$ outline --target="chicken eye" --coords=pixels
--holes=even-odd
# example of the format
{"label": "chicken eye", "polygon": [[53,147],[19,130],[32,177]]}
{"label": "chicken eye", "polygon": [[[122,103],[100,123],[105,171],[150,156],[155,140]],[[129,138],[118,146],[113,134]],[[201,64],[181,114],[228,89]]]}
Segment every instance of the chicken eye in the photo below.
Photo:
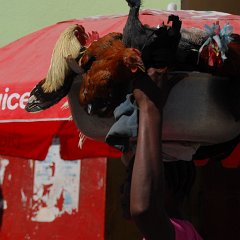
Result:
{"label": "chicken eye", "polygon": [[79,32],[76,28],[76,30],[74,30],[74,34],[77,38],[79,36]]}
{"label": "chicken eye", "polygon": [[130,56],[130,62],[134,62],[136,59],[136,58],[132,56],[131,58]]}

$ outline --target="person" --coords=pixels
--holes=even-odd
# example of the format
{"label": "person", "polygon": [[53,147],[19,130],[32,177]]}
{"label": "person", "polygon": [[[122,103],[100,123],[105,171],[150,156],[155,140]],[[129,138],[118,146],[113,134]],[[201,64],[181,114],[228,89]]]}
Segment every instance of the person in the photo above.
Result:
{"label": "person", "polygon": [[[134,157],[130,158],[131,154],[124,155],[125,163],[128,164],[129,173],[127,190],[123,190],[123,195],[130,197],[129,207],[131,217],[146,240],[202,240],[202,239],[191,223],[185,219],[181,208],[185,194],[189,192],[194,178],[194,167],[192,162],[182,161],[164,163],[162,156],[162,129],[163,109],[171,89],[180,79],[168,79],[167,74],[158,69],[150,68],[147,72],[151,78],[141,76],[135,80],[134,85],[133,95],[139,110],[138,132]],[[127,206],[126,201],[123,196],[123,205]],[[182,175],[178,174],[185,173]]]}

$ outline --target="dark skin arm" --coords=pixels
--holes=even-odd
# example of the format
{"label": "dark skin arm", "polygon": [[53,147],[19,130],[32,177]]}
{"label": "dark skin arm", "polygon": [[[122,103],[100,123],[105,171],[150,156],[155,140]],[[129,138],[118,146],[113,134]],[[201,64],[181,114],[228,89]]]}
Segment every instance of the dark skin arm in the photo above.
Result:
{"label": "dark skin arm", "polygon": [[[135,223],[147,240],[171,240],[175,239],[174,229],[165,210],[164,203],[164,168],[161,155],[162,129],[162,110],[164,106],[171,88],[180,79],[168,79],[164,73],[156,71],[155,69],[150,69],[149,74],[154,81],[149,84],[150,78],[145,78],[137,79],[134,94],[137,103],[139,108],[139,126],[135,159],[132,176],[130,207],[132,217]],[[159,95],[155,102],[154,95]],[[151,96],[147,94],[151,92]]]}

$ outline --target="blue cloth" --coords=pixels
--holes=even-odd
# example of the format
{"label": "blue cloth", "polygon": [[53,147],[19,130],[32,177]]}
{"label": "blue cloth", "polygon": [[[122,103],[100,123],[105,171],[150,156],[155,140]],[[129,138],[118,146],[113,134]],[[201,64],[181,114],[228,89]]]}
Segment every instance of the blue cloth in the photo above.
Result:
{"label": "blue cloth", "polygon": [[105,141],[110,145],[118,149],[124,153],[129,152],[131,149],[131,139],[133,139],[137,137],[138,127],[138,109],[134,98],[132,94],[128,94],[126,97],[126,101],[120,104],[114,111],[114,116],[116,121],[110,129],[106,137]]}

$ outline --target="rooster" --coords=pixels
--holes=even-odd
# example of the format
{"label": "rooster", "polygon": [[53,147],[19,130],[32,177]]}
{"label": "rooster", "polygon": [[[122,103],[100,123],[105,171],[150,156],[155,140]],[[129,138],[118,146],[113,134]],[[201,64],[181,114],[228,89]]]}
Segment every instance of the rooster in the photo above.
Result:
{"label": "rooster", "polygon": [[170,15],[167,23],[172,22],[172,26],[170,27],[163,24],[158,28],[152,28],[142,24],[139,18],[139,11],[141,4],[141,0],[126,0],[130,8],[128,18],[123,30],[123,41],[126,47],[131,47],[139,49],[142,53],[142,58],[146,68],[153,67],[159,68],[163,68],[172,64],[175,57],[176,50],[181,37],[180,31],[181,27],[181,22],[178,16]]}
{"label": "rooster", "polygon": [[227,48],[225,54],[225,59],[223,59],[222,54],[219,48],[214,40],[210,43],[202,48],[199,57],[200,60],[199,63],[201,69],[206,72],[209,72],[215,75],[224,76],[235,78],[239,78],[240,74],[240,36],[237,34],[231,34],[231,41],[227,44]]}
{"label": "rooster", "polygon": [[126,94],[126,89],[128,88],[129,84],[139,71],[144,73],[145,69],[143,62],[141,58],[141,54],[139,50],[132,48],[126,48],[122,42],[117,40],[112,42],[104,51],[92,64],[90,68],[83,76],[83,80],[82,84],[80,88],[80,93],[79,100],[81,105],[84,106],[98,102],[104,102],[104,104],[110,105],[109,109],[113,109],[122,99]]}
{"label": "rooster", "polygon": [[78,57],[80,53],[81,47],[86,44],[87,35],[83,26],[79,25],[72,25],[66,29],[60,36],[60,37],[56,43],[52,56],[51,61],[50,67],[47,74],[46,79],[42,86],[44,92],[49,93],[58,90],[62,85],[63,87],[65,77],[69,75],[70,72],[67,64],[65,59],[69,54],[74,58]]}
{"label": "rooster", "polygon": [[[229,24],[225,24],[222,31],[218,22],[213,24],[214,30],[216,28],[220,30],[214,31],[205,42],[199,52],[199,67],[202,71],[211,73],[216,76],[225,77],[229,78],[228,85],[225,89],[224,95],[220,98],[227,99],[225,104],[234,117],[236,121],[240,121],[240,100],[239,96],[240,92],[240,84],[239,80],[240,72],[240,35],[232,32],[233,30]],[[227,32],[226,29],[231,29]]]}
{"label": "rooster", "polygon": [[86,49],[84,47],[94,40],[99,38],[97,32],[92,32],[92,34],[87,34],[83,26],[82,25],[74,24],[66,28],[61,34],[54,47],[52,55],[51,62],[46,78],[39,82],[33,90],[31,91],[29,100],[25,108],[27,112],[35,112],[39,111],[44,110],[52,106],[61,100],[67,94],[70,89],[73,79],[76,74],[72,71],[66,61],[66,57],[70,55],[75,59],[79,58],[81,51]]}

